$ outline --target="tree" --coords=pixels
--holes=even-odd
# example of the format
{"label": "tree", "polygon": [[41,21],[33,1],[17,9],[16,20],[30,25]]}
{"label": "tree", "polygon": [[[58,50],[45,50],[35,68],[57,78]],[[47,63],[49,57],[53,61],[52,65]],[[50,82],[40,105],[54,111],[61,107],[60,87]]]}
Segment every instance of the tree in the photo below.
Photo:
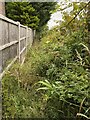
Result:
{"label": "tree", "polygon": [[6,6],[6,16],[10,18],[11,19],[16,20],[14,21],[19,21],[21,24],[26,25],[34,29],[36,29],[37,28],[39,23],[39,19],[35,14],[35,10],[32,6],[32,5],[27,2],[9,2],[11,3],[7,3]]}
{"label": "tree", "polygon": [[38,30],[40,31],[43,25],[44,27],[45,25],[49,20],[52,13],[52,11],[56,9],[56,4],[58,3],[54,2],[38,2],[34,3],[29,3],[32,4],[33,8],[35,8],[36,12],[36,14],[40,20],[39,22],[39,26]]}
{"label": "tree", "polygon": [[[87,20],[87,7],[88,3],[82,2],[73,2],[69,3],[66,7],[65,5],[65,8],[61,8],[61,7],[60,5],[60,9],[62,13],[63,18],[62,16],[63,19],[61,23],[60,24],[60,30],[63,32],[62,30],[64,29],[66,32],[71,33],[80,29],[82,29],[82,30],[84,33],[83,29],[84,31],[86,27],[87,30],[86,18]],[[71,11],[66,10],[69,8]],[[71,6],[71,10],[70,8]]]}
{"label": "tree", "polygon": [[27,25],[32,28],[35,29],[36,29],[40,30],[42,26],[44,26],[50,18],[51,12],[51,11],[55,9],[55,7],[56,3],[48,2],[41,2],[43,3],[37,2],[35,3],[31,2],[33,3],[27,2],[8,2],[10,3],[6,3],[6,16],[16,21],[20,21],[21,24]]}

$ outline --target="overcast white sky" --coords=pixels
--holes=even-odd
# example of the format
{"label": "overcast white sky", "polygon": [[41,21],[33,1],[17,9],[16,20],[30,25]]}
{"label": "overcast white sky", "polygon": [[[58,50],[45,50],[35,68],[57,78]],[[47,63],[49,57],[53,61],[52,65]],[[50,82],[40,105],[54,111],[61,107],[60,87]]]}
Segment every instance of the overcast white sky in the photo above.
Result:
{"label": "overcast white sky", "polygon": [[[55,22],[57,21],[61,21],[62,19],[62,15],[60,11],[59,11],[55,12],[55,13],[51,15],[51,19],[49,20],[48,25],[49,29],[53,28],[55,26],[60,24]],[[56,0],[58,1],[58,5],[59,4],[62,2],[65,4],[68,4],[63,0]],[[70,11],[71,9],[72,8],[68,8],[67,11]],[[70,0],[70,2],[74,1],[76,0]],[[64,6],[64,5],[63,4],[63,6]],[[67,5],[65,5],[65,6],[66,6]]]}
{"label": "overcast white sky", "polygon": [[[55,12],[55,13],[51,15],[51,19],[49,20],[48,25],[49,29],[53,28],[55,26],[60,24],[55,22],[57,21],[61,21],[62,19],[62,15],[60,11],[59,11]],[[70,12],[70,10],[74,9],[71,7],[65,10],[68,12]]]}
{"label": "overcast white sky", "polygon": [[[55,13],[51,15],[51,19],[49,20],[48,25],[49,29],[53,28],[55,26],[60,24],[55,22],[57,21],[61,21],[62,19],[62,15],[60,11],[59,11],[55,12]],[[80,1],[88,2],[90,0],[70,0],[70,2],[82,2]],[[67,3],[63,0],[57,0],[58,2],[59,5],[61,3],[59,2]],[[74,8],[68,8],[67,11],[69,11],[73,9]]]}
{"label": "overcast white sky", "polygon": [[57,12],[51,15],[51,19],[49,20],[48,25],[49,29],[50,29],[56,25],[58,25],[60,24],[55,22],[55,21],[60,20],[62,20],[62,16],[60,11]]}

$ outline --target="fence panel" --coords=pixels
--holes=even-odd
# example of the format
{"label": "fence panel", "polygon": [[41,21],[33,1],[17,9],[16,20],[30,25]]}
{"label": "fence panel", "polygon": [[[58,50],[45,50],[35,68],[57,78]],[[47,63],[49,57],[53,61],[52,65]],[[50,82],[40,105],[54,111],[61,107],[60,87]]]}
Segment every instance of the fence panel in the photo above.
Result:
{"label": "fence panel", "polygon": [[33,31],[32,29],[20,24],[19,22],[16,22],[7,18],[7,17],[2,16],[4,15],[0,15],[0,77],[1,75],[0,79],[3,75],[1,74],[5,73],[4,69],[6,68],[7,69],[10,67],[13,62],[17,59],[20,59],[18,60],[22,63],[24,61],[26,52],[27,50],[28,45],[30,45],[31,47],[33,40]]}

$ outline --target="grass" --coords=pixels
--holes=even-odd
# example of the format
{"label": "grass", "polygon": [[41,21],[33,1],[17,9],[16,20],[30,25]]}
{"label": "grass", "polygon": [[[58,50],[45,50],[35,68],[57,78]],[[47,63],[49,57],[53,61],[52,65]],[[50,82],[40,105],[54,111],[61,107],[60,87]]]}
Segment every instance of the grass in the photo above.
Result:
{"label": "grass", "polygon": [[[86,68],[86,64],[88,67],[89,59],[88,54],[85,48],[85,52],[82,45],[81,47],[79,43],[83,43],[84,46],[86,46],[84,39],[85,39],[82,35],[81,31],[76,32],[71,35],[66,36],[60,35],[60,33],[55,30],[51,30],[47,35],[43,37],[41,41],[37,42],[36,41],[32,47],[33,48],[28,49],[25,62],[22,66],[18,63],[14,64],[11,69],[7,72],[2,81],[3,91],[3,118],[51,118],[57,118],[57,119],[61,117],[75,117],[78,111],[79,111],[79,107],[82,101],[85,97],[87,98],[84,102],[83,106],[82,107],[82,112],[85,112],[88,108],[89,104],[88,99],[88,92],[87,92],[89,87],[88,83],[89,79],[88,75],[90,70]],[[88,109],[87,115],[89,114],[89,110]]]}

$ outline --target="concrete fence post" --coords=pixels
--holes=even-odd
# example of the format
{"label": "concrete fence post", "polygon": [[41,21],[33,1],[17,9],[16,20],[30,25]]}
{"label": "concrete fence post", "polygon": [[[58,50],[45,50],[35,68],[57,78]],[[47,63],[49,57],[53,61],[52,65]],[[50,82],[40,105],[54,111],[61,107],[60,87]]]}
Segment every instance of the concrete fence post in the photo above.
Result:
{"label": "concrete fence post", "polygon": [[[2,34],[3,28],[2,21],[0,21],[0,49],[2,45]],[[2,62],[3,64],[2,55],[2,50],[0,50],[0,73],[2,73],[3,67]]]}
{"label": "concrete fence post", "polygon": [[26,53],[27,53],[28,41],[28,27],[26,25]]}
{"label": "concrete fence post", "polygon": [[21,61],[20,58],[20,22],[18,22],[18,55],[19,63]]}
{"label": "concrete fence post", "polygon": [[2,0],[0,3],[0,14],[4,15],[5,17],[5,0]]}

